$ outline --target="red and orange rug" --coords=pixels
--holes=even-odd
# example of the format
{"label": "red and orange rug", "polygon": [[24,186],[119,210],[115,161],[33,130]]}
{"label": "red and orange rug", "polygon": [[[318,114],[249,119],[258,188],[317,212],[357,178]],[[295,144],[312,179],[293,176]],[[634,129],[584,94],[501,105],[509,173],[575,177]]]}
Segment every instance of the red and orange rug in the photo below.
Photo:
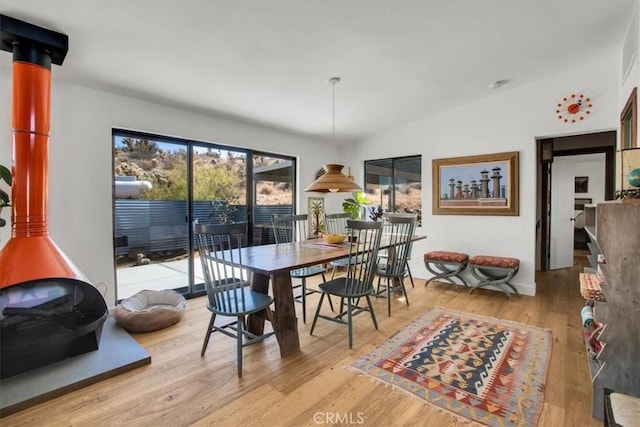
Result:
{"label": "red and orange rug", "polygon": [[373,351],[352,364],[352,368],[405,392],[420,398],[426,402],[457,417],[491,426],[535,426],[542,408],[543,393],[551,351],[551,332],[522,324],[471,314],[437,308],[431,310],[394,335]]}

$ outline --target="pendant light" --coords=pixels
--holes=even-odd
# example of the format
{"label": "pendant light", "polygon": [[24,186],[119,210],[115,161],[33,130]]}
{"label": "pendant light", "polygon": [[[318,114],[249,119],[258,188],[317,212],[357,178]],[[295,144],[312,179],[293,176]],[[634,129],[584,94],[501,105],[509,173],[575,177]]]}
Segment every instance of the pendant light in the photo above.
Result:
{"label": "pendant light", "polygon": [[[305,192],[333,193],[342,192],[349,192],[362,191],[362,188],[342,173],[343,165],[339,164],[324,164],[325,173],[311,184],[305,188]],[[335,145],[335,85],[340,81],[340,77],[332,77],[329,81],[332,85],[332,98],[333,102],[332,107],[333,117],[332,138],[332,149]]]}

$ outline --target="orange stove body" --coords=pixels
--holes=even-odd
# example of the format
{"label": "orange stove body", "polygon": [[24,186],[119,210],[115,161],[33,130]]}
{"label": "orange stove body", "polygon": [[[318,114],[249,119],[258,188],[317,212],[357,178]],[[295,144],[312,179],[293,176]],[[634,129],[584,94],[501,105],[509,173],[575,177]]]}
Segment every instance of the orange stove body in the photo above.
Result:
{"label": "orange stove body", "polygon": [[49,237],[48,226],[48,181],[49,171],[48,162],[49,152],[51,73],[47,67],[31,63],[15,61],[13,65],[13,145],[14,161],[12,169],[13,181],[11,196],[12,214],[12,237],[0,252],[0,289],[17,284],[45,278],[67,278],[87,281]]}

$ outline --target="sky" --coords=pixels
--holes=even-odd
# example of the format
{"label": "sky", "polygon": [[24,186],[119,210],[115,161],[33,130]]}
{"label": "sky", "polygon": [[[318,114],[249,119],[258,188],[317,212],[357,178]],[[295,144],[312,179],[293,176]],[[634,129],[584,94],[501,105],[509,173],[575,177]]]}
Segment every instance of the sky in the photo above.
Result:
{"label": "sky", "polygon": [[[449,181],[452,177],[457,181],[461,181],[465,184],[471,184],[472,180],[480,181],[481,177],[481,171],[486,170],[489,172],[489,179],[493,173],[491,170],[497,166],[501,168],[500,174],[503,178],[501,180],[501,186],[507,186],[507,195],[508,193],[508,172],[509,160],[492,162],[440,166],[440,198],[444,194],[449,194]],[[492,186],[490,181],[489,189],[491,192]]]}

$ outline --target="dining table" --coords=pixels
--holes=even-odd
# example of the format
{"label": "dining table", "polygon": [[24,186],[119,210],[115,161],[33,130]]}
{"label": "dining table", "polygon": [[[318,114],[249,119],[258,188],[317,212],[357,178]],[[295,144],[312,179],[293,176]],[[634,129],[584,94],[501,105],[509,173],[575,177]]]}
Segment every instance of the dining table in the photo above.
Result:
{"label": "dining table", "polygon": [[[253,273],[252,290],[265,294],[269,293],[269,282],[271,282],[275,308],[274,313],[275,323],[274,328],[280,348],[281,358],[299,352],[300,346],[292,283],[290,271],[299,268],[323,264],[349,256],[350,244],[346,242],[335,244],[328,243],[322,239],[318,238],[297,242],[250,246],[241,249],[242,266]],[[248,330],[257,335],[263,334],[266,315],[263,312],[248,316],[247,324]],[[380,245],[380,249],[390,248],[390,243],[383,236]],[[426,236],[413,235],[412,241],[426,238]]]}

